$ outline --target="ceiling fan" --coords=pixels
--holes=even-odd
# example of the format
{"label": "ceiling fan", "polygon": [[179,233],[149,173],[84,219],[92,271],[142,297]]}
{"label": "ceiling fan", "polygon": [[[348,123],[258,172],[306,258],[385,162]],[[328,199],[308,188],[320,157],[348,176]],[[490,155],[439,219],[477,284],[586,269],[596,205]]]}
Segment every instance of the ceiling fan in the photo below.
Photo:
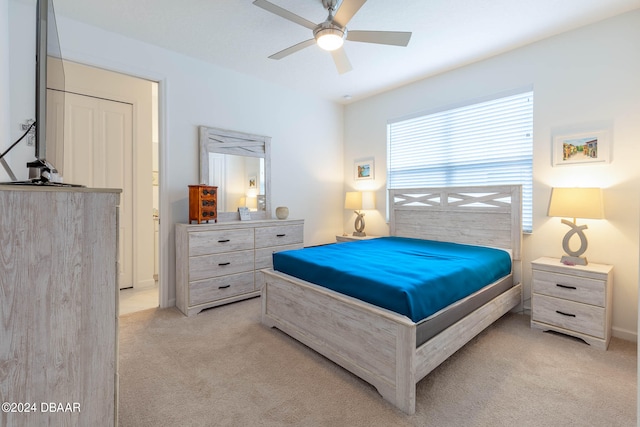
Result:
{"label": "ceiling fan", "polygon": [[401,46],[407,46],[411,37],[412,32],[380,31],[368,31],[348,30],[346,26],[352,18],[367,0],[343,0],[338,8],[339,0],[322,0],[322,4],[329,13],[328,17],[324,22],[316,24],[266,0],[255,0],[253,4],[281,17],[312,30],[314,38],[304,41],[269,56],[269,58],[278,60],[314,44],[317,43],[320,48],[330,51],[338,71],[341,74],[351,71],[352,67],[342,47],[345,39],[351,41]]}

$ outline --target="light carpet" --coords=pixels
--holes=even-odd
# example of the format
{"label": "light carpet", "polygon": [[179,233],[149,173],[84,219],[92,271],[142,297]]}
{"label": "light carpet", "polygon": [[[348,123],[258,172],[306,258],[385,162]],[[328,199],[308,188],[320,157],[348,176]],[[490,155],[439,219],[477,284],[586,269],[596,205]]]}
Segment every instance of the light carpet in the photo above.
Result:
{"label": "light carpet", "polygon": [[207,310],[189,319],[175,309],[152,309],[120,317],[119,396],[119,426],[136,426],[484,426],[636,426],[637,362],[636,344],[614,338],[607,351],[595,349],[576,339],[529,328],[529,316],[509,313],[475,338],[417,384],[416,415],[407,416],[384,400],[372,386],[276,329],[268,329],[260,324],[260,298]]}

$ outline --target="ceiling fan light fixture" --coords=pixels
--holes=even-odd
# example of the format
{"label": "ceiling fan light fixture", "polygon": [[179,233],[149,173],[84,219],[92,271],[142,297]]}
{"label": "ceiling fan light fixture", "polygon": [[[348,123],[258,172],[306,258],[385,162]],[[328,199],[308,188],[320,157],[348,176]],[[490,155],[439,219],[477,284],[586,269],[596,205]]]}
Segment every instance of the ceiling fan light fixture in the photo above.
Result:
{"label": "ceiling fan light fixture", "polygon": [[314,34],[317,43],[320,48],[327,51],[333,51],[343,46],[344,40],[344,33],[341,29],[335,28],[322,28],[315,32]]}

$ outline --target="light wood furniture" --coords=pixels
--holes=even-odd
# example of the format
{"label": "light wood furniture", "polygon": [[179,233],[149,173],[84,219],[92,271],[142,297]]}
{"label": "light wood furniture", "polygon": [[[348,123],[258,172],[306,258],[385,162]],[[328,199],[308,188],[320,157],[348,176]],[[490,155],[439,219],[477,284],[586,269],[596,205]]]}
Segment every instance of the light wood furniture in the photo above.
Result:
{"label": "light wood furniture", "polygon": [[375,238],[380,236],[369,236],[371,235],[363,236],[343,235],[336,235],[336,242],[347,242],[354,241],[367,240]]}
{"label": "light wood furniture", "polygon": [[[238,219],[237,206],[237,198],[243,195],[238,193],[238,189],[245,189],[248,183],[247,170],[241,165],[252,160],[261,159],[261,165],[260,170],[250,171],[251,175],[255,174],[258,180],[263,180],[257,187],[257,211],[250,212],[252,219],[271,219],[271,164],[270,153],[271,137],[203,126],[199,126],[200,161],[200,183],[219,186],[218,197],[218,221],[230,221]],[[240,173],[232,177],[231,170]],[[232,168],[225,165],[232,164]]]}
{"label": "light wood furniture", "polygon": [[277,251],[302,248],[304,220],[257,220],[222,222],[215,224],[176,224],[176,305],[186,316],[192,316],[204,309],[260,295],[260,291],[264,281],[262,269],[272,267],[272,254]]}
{"label": "light wood furniture", "polygon": [[[64,425],[83,426],[113,426],[117,424],[118,375],[117,370],[118,302],[117,267],[117,209],[121,190],[13,185],[0,188],[0,402],[36,404],[30,413],[0,412],[0,426]],[[51,412],[50,402],[63,404],[64,412]]]}
{"label": "light wood furniture", "polygon": [[543,257],[532,262],[532,311],[531,326],[539,329],[556,331],[579,338],[596,348],[607,349],[611,336],[612,314],[612,287],[613,266],[591,263],[585,266],[568,266],[561,263],[559,259]]}
{"label": "light wood furniture", "polygon": [[372,384],[384,398],[408,414],[415,413],[416,383],[472,338],[504,314],[521,303],[522,293],[519,281],[521,236],[521,186],[499,186],[495,187],[432,188],[389,191],[391,234],[396,236],[411,237],[499,247],[510,250],[514,264],[514,273],[502,280],[513,281],[513,287],[416,348],[416,324],[406,317],[299,279],[272,270],[265,271],[266,283],[262,290],[262,323],[269,327],[276,327]]}
{"label": "light wood furniture", "polygon": [[208,223],[211,221],[217,222],[217,187],[205,185],[189,185],[189,223],[196,220],[199,225],[202,221]]}

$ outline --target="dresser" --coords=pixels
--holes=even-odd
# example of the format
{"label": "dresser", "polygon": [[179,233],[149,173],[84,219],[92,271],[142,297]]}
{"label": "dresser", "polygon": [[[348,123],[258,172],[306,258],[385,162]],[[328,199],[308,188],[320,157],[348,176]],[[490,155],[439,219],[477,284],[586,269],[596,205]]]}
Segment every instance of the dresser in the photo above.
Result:
{"label": "dresser", "polygon": [[192,316],[204,309],[260,295],[264,279],[261,269],[272,268],[272,254],[279,251],[302,248],[304,220],[265,220],[220,222],[215,224],[176,224],[176,305],[186,316]]}
{"label": "dresser", "polygon": [[17,405],[4,408],[0,415],[0,425],[6,427],[29,426],[113,426],[117,424],[118,379],[117,366],[118,337],[117,220],[120,190],[40,186],[0,186],[0,239],[2,243],[0,269],[0,401]]}
{"label": "dresser", "polygon": [[568,266],[561,263],[559,259],[544,257],[532,261],[532,311],[531,326],[539,329],[556,331],[579,338],[596,348],[607,349],[611,337],[613,266],[593,263],[583,266]]}

